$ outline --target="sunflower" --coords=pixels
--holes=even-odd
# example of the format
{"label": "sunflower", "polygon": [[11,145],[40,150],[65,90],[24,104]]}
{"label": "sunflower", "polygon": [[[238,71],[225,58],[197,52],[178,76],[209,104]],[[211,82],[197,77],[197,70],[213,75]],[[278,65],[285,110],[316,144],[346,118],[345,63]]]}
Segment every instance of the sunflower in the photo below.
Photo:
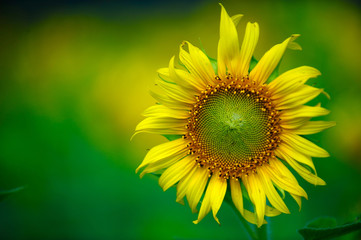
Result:
{"label": "sunflower", "polygon": [[[135,133],[146,132],[171,137],[169,141],[154,147],[149,151],[136,171],[143,169],[140,176],[149,173],[161,173],[159,183],[164,191],[175,185],[177,189],[176,201],[183,204],[186,197],[192,212],[198,212],[198,219],[193,222],[198,224],[211,210],[215,220],[219,223],[217,214],[225,197],[227,190],[236,208],[245,219],[259,227],[266,222],[264,218],[290,212],[283,200],[287,191],[301,208],[301,197],[307,198],[307,194],[288,168],[293,168],[302,178],[315,185],[325,185],[324,181],[317,176],[312,157],[329,157],[327,152],[302,136],[319,132],[334,125],[334,122],[318,121],[310,121],[311,118],[329,114],[328,110],[319,105],[313,106],[303,105],[325,91],[305,84],[308,79],[317,77],[321,73],[316,69],[305,65],[285,72],[269,82],[270,77],[278,65],[286,49],[300,49],[299,45],[293,41],[300,35],[292,35],[283,42],[272,47],[252,69],[250,64],[259,36],[259,27],[257,23],[247,23],[243,44],[240,48],[236,26],[243,15],[229,16],[221,4],[220,36],[217,61],[210,58],[198,48],[186,41],[181,44],[179,58],[184,69],[176,68],[172,57],[167,68],[158,69],[159,79],[155,81],[163,93],[151,93],[157,104],[146,109],[143,115],[147,117],[137,125]],[[244,199],[250,200],[253,209],[245,209]],[[199,211],[196,206],[201,202]]]}

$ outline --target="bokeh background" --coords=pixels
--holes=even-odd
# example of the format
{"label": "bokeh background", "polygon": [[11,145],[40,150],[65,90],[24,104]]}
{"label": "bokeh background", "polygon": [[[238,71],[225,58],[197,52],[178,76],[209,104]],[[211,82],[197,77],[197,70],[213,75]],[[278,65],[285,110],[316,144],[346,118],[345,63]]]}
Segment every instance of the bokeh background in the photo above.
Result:
{"label": "bokeh background", "polygon": [[[171,56],[178,54],[178,45],[186,39],[198,46],[202,43],[210,56],[215,57],[219,33],[220,8],[217,1],[136,1],[2,1],[0,12],[0,191],[22,186],[26,188],[0,201],[0,239],[243,239],[246,235],[236,216],[227,204],[223,204],[218,215],[223,225],[218,225],[209,214],[198,226],[191,223],[196,217],[189,208],[175,203],[175,188],[163,193],[155,176],[148,175],[141,179],[134,172],[149,148],[166,140],[162,137],[147,134],[139,135],[130,143],[130,138],[143,110],[154,103],[148,92],[153,88],[157,68],[166,67]],[[354,220],[361,212],[361,46],[361,16],[360,5],[354,1],[222,1],[230,15],[241,13],[245,15],[238,27],[241,38],[247,21],[258,21],[261,33],[255,56],[258,60],[265,51],[294,33],[302,34],[298,40],[304,51],[286,51],[280,72],[302,65],[309,65],[319,69],[323,75],[310,83],[323,88],[331,95],[331,101],[321,95],[312,104],[319,102],[332,111],[324,119],[337,121],[337,126],[310,138],[330,152],[331,157],[326,159],[314,159],[318,174],[327,182],[327,186],[315,187],[298,178],[310,197],[304,201],[301,213],[293,201],[287,198],[292,214],[273,218],[271,224],[273,239],[302,239],[296,231],[317,216],[333,216],[341,223]],[[360,239],[360,233],[348,235],[343,239]]]}

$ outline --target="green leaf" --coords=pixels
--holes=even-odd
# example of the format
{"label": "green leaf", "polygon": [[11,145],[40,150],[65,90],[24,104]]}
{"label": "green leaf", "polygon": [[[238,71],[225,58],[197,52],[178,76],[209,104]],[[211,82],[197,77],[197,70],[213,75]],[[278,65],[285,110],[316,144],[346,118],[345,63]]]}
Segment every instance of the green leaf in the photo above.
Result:
{"label": "green leaf", "polygon": [[335,227],[337,226],[337,222],[335,218],[329,217],[320,217],[314,220],[309,223],[308,223],[307,227],[312,228],[326,228]]}
{"label": "green leaf", "polygon": [[208,56],[209,59],[211,63],[213,70],[214,68],[215,74],[218,74],[218,67],[217,60],[212,58]]}
{"label": "green leaf", "polygon": [[257,65],[258,61],[259,60],[255,60],[257,59],[253,56],[252,56],[249,67],[249,72],[251,72],[253,68]]}
{"label": "green leaf", "polygon": [[4,200],[6,197],[14,193],[21,191],[21,190],[25,188],[22,186],[20,187],[18,187],[13,189],[2,191],[0,191],[0,201]]}
{"label": "green leaf", "polygon": [[269,83],[277,77],[278,77],[279,73],[279,70],[280,64],[282,60],[282,58],[274,70],[269,77],[266,82]]}
{"label": "green leaf", "polygon": [[361,230],[361,222],[360,218],[353,222],[337,226],[336,219],[329,217],[321,217],[311,222],[304,228],[297,231],[302,235],[304,239],[309,240],[314,240],[331,239],[345,235],[354,231]]}
{"label": "green leaf", "polygon": [[182,137],[182,135],[162,135],[170,141],[172,141],[178,139]]}

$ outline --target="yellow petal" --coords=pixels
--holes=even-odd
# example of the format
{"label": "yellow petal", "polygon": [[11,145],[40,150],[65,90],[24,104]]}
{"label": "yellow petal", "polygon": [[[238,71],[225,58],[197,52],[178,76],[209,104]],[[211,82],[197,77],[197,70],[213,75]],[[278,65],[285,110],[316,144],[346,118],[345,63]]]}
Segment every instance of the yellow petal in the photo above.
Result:
{"label": "yellow petal", "polygon": [[264,190],[262,185],[257,174],[251,174],[248,176],[244,176],[242,177],[242,181],[244,184],[246,188],[251,201],[254,204],[255,210],[257,217],[257,226],[260,227],[263,223],[265,213],[266,199]]}
{"label": "yellow petal", "polygon": [[172,165],[178,161],[183,158],[188,154],[187,151],[189,150],[185,149],[177,155],[169,158],[165,158],[156,162],[152,163],[151,163],[141,172],[140,177],[141,179],[145,174],[155,172],[168,167]]}
{"label": "yellow petal", "polygon": [[181,102],[170,98],[164,94],[159,94],[153,91],[150,91],[150,95],[159,103],[164,105],[170,108],[175,109],[187,110],[188,112],[191,108],[191,105],[188,103]]}
{"label": "yellow petal", "polygon": [[239,22],[243,16],[242,14],[238,14],[231,17],[231,18],[235,26],[237,26]]}
{"label": "yellow petal", "polygon": [[194,173],[197,169],[197,167],[195,167],[186,175],[181,179],[177,185],[177,195],[176,202],[180,203],[180,204],[184,205],[184,198],[188,189],[189,183],[191,180]]}
{"label": "yellow petal", "polygon": [[277,99],[288,94],[292,92],[306,82],[309,78],[314,78],[321,74],[317,69],[307,66],[302,66],[288,71],[282,74],[272,81],[272,82],[268,84],[269,90],[273,93],[272,95],[272,99]]}
{"label": "yellow petal", "polygon": [[[193,76],[200,81],[202,81],[204,85],[212,84],[215,80],[215,74],[212,66],[208,58],[199,48],[195,47],[190,43],[186,41],[181,44],[180,49],[180,53],[179,57],[182,62],[191,74]],[[189,53],[184,50],[183,48],[186,44],[188,47]]]}
{"label": "yellow petal", "polygon": [[306,103],[318,96],[322,91],[323,93],[323,89],[320,89],[306,85],[304,85],[300,87],[295,92],[285,95],[282,97],[274,101],[277,106],[277,109],[288,109],[297,107]]}
{"label": "yellow petal", "polygon": [[289,211],[286,205],[281,198],[273,185],[267,173],[263,171],[263,168],[259,168],[258,170],[258,174],[260,177],[260,181],[263,185],[265,193],[269,201],[275,208],[284,213],[289,213]]}
{"label": "yellow petal", "polygon": [[227,181],[224,179],[219,177],[217,173],[214,173],[210,180],[204,197],[202,203],[198,216],[197,220],[193,221],[194,224],[198,224],[209,212],[212,209],[214,219],[219,223],[220,223],[216,215],[223,201],[224,196],[227,188]]}
{"label": "yellow petal", "polygon": [[269,175],[272,180],[272,182],[276,184],[276,185],[290,193],[301,196],[307,198],[307,194],[304,190],[298,183],[296,179],[293,175],[279,160],[275,158],[270,161],[270,165],[267,167],[268,166],[263,167],[263,170]]}
{"label": "yellow petal", "polygon": [[146,117],[166,117],[180,119],[186,119],[190,117],[189,111],[175,109],[171,109],[163,105],[161,105],[157,104],[159,105],[154,105],[148,108],[144,111],[142,115]]}
{"label": "yellow petal", "polygon": [[300,176],[310,183],[316,185],[326,185],[325,181],[320,178],[312,173],[307,169],[302,166],[294,160],[294,159],[283,152],[282,153],[276,150],[277,153],[276,154],[281,156]]}
{"label": "yellow petal", "polygon": [[305,164],[313,169],[313,170],[316,174],[316,170],[313,162],[311,158],[297,151],[291,147],[287,144],[286,143],[282,143],[278,148],[278,150],[290,156],[299,162]]}
{"label": "yellow petal", "polygon": [[174,66],[174,57],[172,57],[169,64],[169,77],[174,80],[175,83],[180,85],[187,89],[188,91],[192,91],[192,93],[196,93],[204,89],[206,85],[203,82],[196,79],[190,73],[180,69],[176,69]]}
{"label": "yellow petal", "polygon": [[220,223],[217,217],[216,216],[220,208],[224,198],[227,188],[227,183],[226,179],[222,178],[223,177],[213,176],[217,179],[216,180],[214,184],[212,198],[212,211],[214,219],[220,224]]}
{"label": "yellow petal", "polygon": [[281,119],[280,123],[282,128],[285,129],[294,129],[298,128],[307,123],[310,119],[311,118],[307,117],[291,118],[291,117],[286,120],[287,119]]}
{"label": "yellow petal", "polygon": [[213,175],[210,180],[205,193],[201,206],[198,216],[197,220],[193,221],[194,224],[198,224],[210,211],[212,206],[213,197],[213,193],[215,185],[217,180],[216,179],[218,176]]}
{"label": "yellow petal", "polygon": [[250,74],[250,79],[255,81],[255,82],[259,84],[263,84],[269,77],[279,63],[285,51],[288,46],[294,49],[295,45],[291,43],[299,36],[298,34],[294,34],[283,42],[274,46],[267,52],[264,55],[257,64]]}
{"label": "yellow petal", "polygon": [[[243,207],[243,199],[241,185],[239,181],[239,180],[234,179],[230,179],[231,192],[232,200],[234,204],[243,217],[249,222],[253,224],[257,224],[257,217],[255,213],[249,211]],[[263,224],[267,223],[266,222],[264,219]]]}
{"label": "yellow petal", "polygon": [[287,143],[291,148],[293,148],[299,152],[308,155],[312,157],[329,157],[329,156],[328,152],[315,144],[304,138],[298,135],[292,133],[286,132],[288,133],[282,133],[280,137],[283,141]]}
{"label": "yellow petal", "polygon": [[220,37],[218,45],[218,56],[217,60],[218,62],[218,75],[222,78],[220,79],[225,79],[227,70],[228,67],[228,72],[235,76],[239,73],[240,61],[240,55],[239,47],[238,34],[234,23],[221,3],[221,10],[220,33]]}
{"label": "yellow petal", "polygon": [[302,201],[300,196],[292,194],[290,194],[294,200],[295,200],[299,207],[299,211],[301,211]]}
{"label": "yellow petal", "polygon": [[155,82],[165,93],[168,97],[174,99],[174,100],[190,104],[194,104],[196,99],[195,100],[195,95],[194,95],[189,91],[184,90],[184,89],[177,85],[176,84],[168,83],[162,80],[157,79]]}
{"label": "yellow petal", "polygon": [[330,113],[330,111],[318,105],[319,106],[300,106],[296,108],[292,109],[288,109],[281,112],[281,119],[284,120],[288,120],[298,118],[309,118],[321,116],[326,115]]}
{"label": "yellow petal", "polygon": [[188,156],[179,161],[170,167],[166,170],[164,172],[160,177],[159,180],[159,184],[162,188],[165,191],[176,183],[193,169],[196,165],[194,156],[188,155]]}
{"label": "yellow petal", "polygon": [[198,167],[189,182],[186,194],[189,205],[193,213],[197,212],[196,211],[196,208],[204,191],[206,184],[208,180],[208,174],[209,174],[207,169],[200,167]]}
{"label": "yellow petal", "polygon": [[317,133],[322,131],[328,128],[332,127],[336,125],[336,122],[332,121],[308,121],[308,122],[304,124],[298,128],[293,130],[294,133],[300,135],[308,135]]}
{"label": "yellow petal", "polygon": [[143,132],[151,133],[156,134],[169,134],[182,135],[186,133],[185,124],[186,126],[187,122],[185,119],[178,119],[166,117],[147,117],[139,123],[136,127],[135,132],[132,138],[137,134]]}
{"label": "yellow petal", "polygon": [[187,143],[188,145],[189,141],[181,138],[176,140],[171,141],[158,145],[154,147],[148,152],[140,166],[136,169],[136,173],[141,168],[151,163],[153,163],[159,161],[163,159],[177,155],[187,148]]}
{"label": "yellow petal", "polygon": [[243,77],[249,74],[248,73],[248,72],[251,59],[253,55],[253,53],[257,44],[259,36],[259,27],[258,23],[252,23],[248,22],[246,29],[245,35],[243,40],[241,49],[240,54],[240,59],[241,63],[240,70],[240,76]]}
{"label": "yellow petal", "polygon": [[269,217],[272,217],[280,215],[281,213],[280,211],[267,205],[266,206],[265,215]]}
{"label": "yellow petal", "polygon": [[230,178],[232,179],[230,179],[231,194],[232,200],[234,204],[238,210],[242,215],[242,216],[244,215],[243,200],[242,191],[241,186],[239,180]]}

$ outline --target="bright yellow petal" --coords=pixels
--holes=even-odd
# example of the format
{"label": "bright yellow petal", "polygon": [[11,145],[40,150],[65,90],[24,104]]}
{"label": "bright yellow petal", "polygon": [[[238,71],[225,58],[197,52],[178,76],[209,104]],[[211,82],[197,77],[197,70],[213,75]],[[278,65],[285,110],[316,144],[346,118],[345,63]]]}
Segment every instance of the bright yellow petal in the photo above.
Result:
{"label": "bright yellow petal", "polygon": [[211,180],[210,180],[204,197],[202,203],[198,216],[197,220],[193,221],[194,224],[198,224],[209,212],[212,208],[213,215],[215,220],[219,223],[219,221],[216,215],[223,201],[224,196],[226,192],[227,186],[227,182],[224,178],[220,178],[215,172],[211,178]]}
{"label": "bright yellow petal", "polygon": [[204,89],[206,86],[203,82],[196,79],[190,73],[180,69],[176,69],[174,65],[174,57],[172,57],[169,63],[169,68],[162,71],[158,70],[158,74],[159,73],[161,77],[167,76],[168,73],[169,78],[177,84],[183,87],[194,94]]}
{"label": "bright yellow petal", "polygon": [[212,206],[211,206],[214,219],[220,224],[220,223],[217,217],[216,216],[220,208],[224,198],[227,188],[227,183],[226,179],[222,178],[223,177],[213,176],[217,179],[216,180],[214,184],[212,198]]}
{"label": "bright yellow petal", "polygon": [[173,109],[177,109],[189,111],[191,108],[191,104],[178,101],[171,98],[170,98],[164,94],[159,94],[153,91],[150,91],[150,94],[157,102],[166,106]]}
{"label": "bright yellow petal", "polygon": [[295,92],[285,95],[282,97],[274,101],[277,106],[277,109],[289,109],[297,107],[306,103],[318,96],[322,91],[323,93],[323,89],[320,89],[306,85],[304,85],[300,87]]}
{"label": "bright yellow petal", "polygon": [[[212,66],[209,59],[208,58],[199,48],[195,47],[190,43],[186,41],[181,44],[180,49],[180,53],[179,57],[181,61],[185,66],[187,69],[191,74],[193,76],[204,84],[209,85],[207,84],[212,84],[215,80],[215,74]],[[183,47],[187,45],[188,47],[189,53],[184,50]]]}
{"label": "bright yellow petal", "polygon": [[217,179],[216,179],[218,176],[213,175],[210,180],[207,187],[206,192],[203,199],[200,210],[198,216],[197,220],[193,221],[194,224],[198,224],[210,211],[212,206],[214,188],[216,184]]}
{"label": "bright yellow petal", "polygon": [[173,157],[163,159],[153,163],[151,163],[141,172],[140,177],[141,179],[145,174],[155,172],[168,167],[172,165],[178,161],[183,158],[188,154],[187,151],[189,150],[185,149],[182,152],[177,155]]}
{"label": "bright yellow petal", "polygon": [[316,185],[326,185],[325,181],[320,178],[314,174],[312,173],[307,169],[302,166],[291,157],[284,153],[277,150],[276,149],[276,153],[278,156],[282,156],[283,159],[303,178],[310,183]]}
{"label": "bright yellow petal", "polygon": [[293,175],[277,158],[271,160],[269,166],[264,166],[263,169],[269,176],[274,184],[290,193],[307,198],[307,194],[304,190],[298,183],[296,179]]}
{"label": "bright yellow petal", "polygon": [[198,167],[189,182],[188,185],[186,194],[189,205],[193,213],[197,212],[196,208],[204,191],[206,184],[208,180],[208,175],[209,173],[207,169],[200,167]]}
{"label": "bright yellow petal", "polygon": [[177,119],[166,117],[162,118],[158,117],[147,117],[139,123],[136,127],[135,132],[132,137],[132,138],[137,134],[143,132],[151,133],[156,134],[169,134],[182,135],[186,133],[185,124],[186,126],[187,122],[185,119]]}
{"label": "bright yellow petal", "polygon": [[228,72],[232,74],[235,78],[239,72],[240,62],[240,51],[239,47],[238,34],[234,23],[224,8],[221,3],[221,10],[220,33],[220,37],[218,45],[218,59],[217,57],[218,65],[218,75],[222,78],[220,79],[225,79],[227,70],[228,67]]}
{"label": "bright yellow petal", "polygon": [[[243,199],[241,185],[239,181],[239,180],[234,179],[230,179],[231,193],[232,200],[234,204],[243,217],[249,222],[253,224],[257,224],[257,216],[255,213],[251,212],[246,209],[243,208]],[[268,223],[264,220],[263,223],[264,224]]]}
{"label": "bright yellow petal", "polygon": [[286,39],[283,43],[278,44],[274,46],[267,52],[264,55],[257,64],[250,74],[250,79],[255,81],[255,82],[259,84],[263,84],[269,77],[279,63],[287,47],[292,47],[290,48],[297,49],[294,44],[291,43],[300,35],[296,34],[295,34],[290,37]]}
{"label": "bright yellow petal", "polygon": [[154,105],[148,108],[144,111],[142,115],[146,117],[159,117],[163,118],[166,117],[178,119],[186,119],[190,117],[189,112],[189,111],[175,109],[171,109],[163,105],[161,105],[157,104],[159,105]]}
{"label": "bright yellow petal", "polygon": [[277,99],[290,93],[305,83],[308,79],[317,77],[317,76],[322,74],[316,69],[308,66],[302,66],[288,71],[282,74],[275,79],[267,85],[269,89],[272,93],[272,100]]}
{"label": "bright yellow petal", "polygon": [[239,180],[231,178],[229,181],[230,181],[231,193],[232,200],[234,204],[238,210],[242,215],[244,215],[243,200],[242,191],[241,186]]}
{"label": "bright yellow petal", "polygon": [[281,112],[281,120],[288,120],[298,118],[309,118],[321,116],[326,115],[330,113],[330,111],[324,108],[319,106],[320,105],[314,106],[304,106],[306,105],[292,109],[288,109]]}
{"label": "bright yellow petal", "polygon": [[259,168],[258,170],[258,174],[260,177],[261,183],[263,184],[265,193],[269,201],[275,208],[284,213],[290,213],[286,205],[282,199],[279,195],[277,191],[273,185],[267,173],[263,171],[263,168]]}
{"label": "bright yellow petal", "polygon": [[257,217],[257,226],[259,227],[263,224],[265,212],[266,200],[265,192],[257,174],[251,174],[248,176],[244,176],[242,177],[242,181],[244,184],[246,188],[251,201],[254,204],[255,210]]}
{"label": "bright yellow petal", "polygon": [[309,117],[307,118],[308,117],[291,118],[291,117],[286,120],[281,118],[280,124],[283,129],[291,129],[293,130],[298,128],[307,123],[310,119]]}
{"label": "bright yellow petal", "polygon": [[162,188],[165,191],[176,183],[187,174],[194,168],[196,164],[194,156],[188,155],[188,156],[179,161],[170,167],[166,170],[164,172],[160,177],[159,180],[159,184]]}
{"label": "bright yellow petal", "polygon": [[197,169],[197,167],[195,167],[186,175],[181,179],[177,185],[177,195],[176,202],[180,203],[180,204],[184,205],[184,197],[186,196],[186,192],[188,188],[190,182],[194,173]]}
{"label": "bright yellow petal", "polygon": [[251,59],[253,55],[253,53],[257,44],[259,36],[259,27],[258,23],[252,23],[248,22],[246,29],[245,35],[243,40],[241,49],[240,54],[240,59],[241,63],[240,70],[240,76],[243,77],[248,75],[248,72]]}
{"label": "bright yellow petal", "polygon": [[316,170],[313,162],[311,158],[297,151],[291,147],[287,144],[286,143],[282,143],[278,148],[278,150],[290,156],[299,162],[303,164],[305,164],[313,169],[314,172],[316,172]]}
{"label": "bright yellow petal", "polygon": [[329,156],[328,152],[315,144],[304,138],[298,135],[288,132],[286,133],[282,133],[280,137],[283,141],[287,143],[291,148],[293,148],[299,152],[308,155],[312,157],[329,157]]}
{"label": "bright yellow petal", "polygon": [[308,122],[298,128],[293,130],[293,133],[300,135],[308,135],[317,133],[322,131],[328,128],[332,127],[336,125],[336,122],[332,121],[308,121]]}
{"label": "bright yellow petal", "polygon": [[188,145],[189,141],[182,138],[179,139],[171,141],[158,145],[154,147],[148,152],[140,166],[136,169],[136,173],[141,168],[151,163],[154,163],[163,159],[174,156],[180,154],[183,150],[187,148],[187,143]]}
{"label": "bright yellow petal", "polygon": [[190,104],[194,104],[196,100],[195,97],[196,96],[189,91],[185,90],[181,87],[178,85],[170,83],[168,83],[163,80],[161,80],[157,79],[155,82],[165,93],[167,96],[177,101],[178,101]]}

